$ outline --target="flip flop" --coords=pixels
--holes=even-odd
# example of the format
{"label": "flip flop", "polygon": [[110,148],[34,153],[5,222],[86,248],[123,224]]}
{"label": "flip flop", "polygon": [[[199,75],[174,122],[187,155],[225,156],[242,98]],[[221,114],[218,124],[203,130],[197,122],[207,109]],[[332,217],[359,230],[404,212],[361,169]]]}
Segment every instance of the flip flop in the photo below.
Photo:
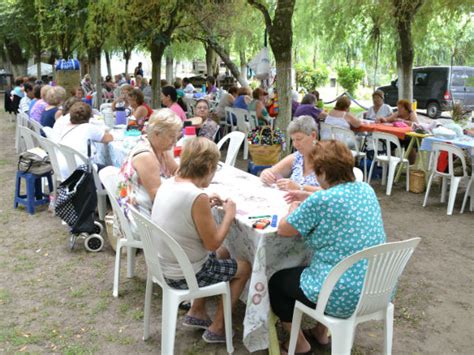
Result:
{"label": "flip flop", "polygon": [[314,336],[310,329],[304,329],[303,332],[303,334],[309,342],[315,343],[318,347],[319,349],[324,350],[330,350],[331,348],[331,338],[329,338],[329,342],[327,344],[323,344],[319,342],[319,340],[315,337]]}
{"label": "flip flop", "polygon": [[[221,335],[213,332],[208,329],[206,329],[202,336],[202,339],[207,343],[212,343],[210,344],[217,343],[226,343],[226,338],[225,334]],[[234,332],[232,332],[232,337],[234,336]]]}
{"label": "flip flop", "polygon": [[205,320],[194,317],[193,316],[185,315],[185,317],[182,324],[187,327],[201,329],[206,329],[212,324],[212,320]]}
{"label": "flip flop", "polygon": [[[312,355],[313,353],[313,351],[311,347],[310,350],[306,352],[296,352],[293,354],[298,355]],[[284,343],[280,343],[280,353],[282,349],[284,351],[288,354],[289,352],[287,348],[285,347]]]}

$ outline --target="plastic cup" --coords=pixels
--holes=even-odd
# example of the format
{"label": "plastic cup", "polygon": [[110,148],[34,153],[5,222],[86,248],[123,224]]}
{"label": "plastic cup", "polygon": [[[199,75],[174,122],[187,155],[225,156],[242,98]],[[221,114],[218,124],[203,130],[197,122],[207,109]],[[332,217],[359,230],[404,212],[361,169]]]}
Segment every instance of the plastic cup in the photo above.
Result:
{"label": "plastic cup", "polygon": [[116,111],[116,125],[125,125],[127,124],[127,120],[126,113],[125,111]]}

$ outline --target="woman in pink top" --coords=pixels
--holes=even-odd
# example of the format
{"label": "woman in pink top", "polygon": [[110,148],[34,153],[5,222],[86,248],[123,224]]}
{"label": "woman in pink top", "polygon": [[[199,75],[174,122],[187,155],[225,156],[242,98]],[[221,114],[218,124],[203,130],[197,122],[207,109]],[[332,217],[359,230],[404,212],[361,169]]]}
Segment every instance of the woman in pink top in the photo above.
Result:
{"label": "woman in pink top", "polygon": [[166,86],[162,88],[161,99],[162,104],[173,111],[179,116],[182,121],[186,121],[186,115],[184,111],[181,107],[177,102],[177,93],[175,88],[171,86]]}
{"label": "woman in pink top", "polygon": [[48,105],[48,104],[44,99],[47,93],[51,87],[50,85],[46,85],[41,88],[41,99],[36,102],[31,109],[29,113],[30,119],[35,121],[39,123],[40,122],[42,113],[43,113]]}

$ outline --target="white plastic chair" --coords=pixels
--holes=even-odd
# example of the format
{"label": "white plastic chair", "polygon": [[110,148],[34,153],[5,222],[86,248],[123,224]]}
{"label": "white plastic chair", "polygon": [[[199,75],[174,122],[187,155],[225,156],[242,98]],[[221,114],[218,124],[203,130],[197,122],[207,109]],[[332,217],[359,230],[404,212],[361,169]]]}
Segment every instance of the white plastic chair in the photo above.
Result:
{"label": "white plastic chair", "polygon": [[185,103],[187,108],[186,113],[187,118],[190,118],[194,116],[194,110],[196,103],[195,99],[184,97],[182,99],[184,103]]}
{"label": "white plastic chair", "polygon": [[[299,330],[303,313],[308,315],[330,329],[332,340],[332,354],[345,355],[350,355],[356,326],[360,323],[372,320],[384,320],[384,354],[391,354],[392,346],[394,306],[391,301],[392,295],[401,274],[419,242],[421,238],[414,238],[409,240],[384,244],[365,249],[350,256],[338,263],[329,273],[320,291],[315,309],[309,307],[298,301],[296,302],[293,316],[289,349],[289,354],[294,354]],[[363,287],[357,307],[352,316],[346,319],[337,318],[324,314],[331,292],[343,273],[356,263],[366,258],[368,264]]]}
{"label": "white plastic chair", "polygon": [[248,120],[250,127],[252,130],[258,127],[259,126],[258,122],[257,115],[256,111],[248,111]]}
{"label": "white plastic chair", "polygon": [[41,131],[43,128],[43,126],[38,122],[34,120],[28,120],[28,126],[36,133],[41,135]]}
{"label": "white plastic chair", "polygon": [[34,140],[32,135],[34,132],[27,127],[23,126],[18,126],[20,140],[24,145],[27,151],[28,150],[36,147],[37,145]]}
{"label": "white plastic chair", "polygon": [[241,146],[246,137],[244,133],[237,131],[235,131],[228,134],[221,139],[217,144],[219,151],[227,140],[230,140],[225,161],[225,164],[235,166],[236,159]]}
{"label": "white plastic chair", "polygon": [[[145,298],[144,317],[144,340],[149,339],[149,332],[150,312],[153,283],[157,283],[162,289],[162,315],[161,338],[161,354],[170,355],[174,354],[174,343],[176,327],[178,307],[181,301],[190,301],[197,298],[201,298],[219,295],[223,296],[225,327],[227,351],[229,354],[233,352],[232,332],[231,296],[229,282],[223,282],[200,288],[198,285],[193,268],[186,254],[179,244],[166,232],[147,218],[131,207],[133,218],[137,226],[138,232],[142,239],[143,243],[143,247],[147,269],[147,278]],[[172,288],[168,285],[164,279],[160,263],[159,248],[157,243],[158,239],[166,243],[166,244],[177,260],[188,286],[189,290],[180,290]]]}
{"label": "white plastic chair", "polygon": [[352,155],[356,160],[364,158],[364,174],[363,176],[366,181],[367,177],[367,164],[366,153],[360,151],[359,144],[353,131],[349,129],[343,128],[342,127],[332,126],[331,129],[333,139],[340,141],[346,144],[351,150]]}
{"label": "white plastic chair", "polygon": [[230,107],[226,107],[225,110],[225,121],[224,125],[226,129],[226,133],[229,133],[235,131],[237,128],[236,124],[234,124],[234,117],[235,119],[235,123],[237,119],[236,117],[237,117],[234,111],[234,108]]}
{"label": "white plastic chair", "polygon": [[474,174],[473,172],[471,178],[472,179],[470,179],[466,188],[466,190],[462,205],[461,212],[462,213],[464,212],[465,206],[467,202],[468,197],[470,197],[470,207],[469,209],[471,212],[474,211],[474,192],[470,190],[473,188]]}
{"label": "white plastic chair", "polygon": [[104,186],[112,206],[113,211],[122,233],[123,237],[117,240],[115,262],[113,288],[113,296],[118,298],[119,290],[120,275],[121,253],[121,247],[127,247],[127,277],[130,278],[134,276],[136,249],[143,249],[143,244],[138,235],[133,232],[123,210],[119,205],[116,198],[115,193],[118,186],[118,177],[119,169],[112,166],[108,166],[99,171],[99,178]]}
{"label": "white plastic chair", "polygon": [[332,128],[336,126],[332,125],[331,125],[321,121],[320,124],[320,133],[319,131],[320,140],[327,140],[332,139],[333,135],[332,134]]}
{"label": "white plastic chair", "polygon": [[[71,174],[79,165],[84,164],[88,164],[88,159],[80,152],[69,146],[59,143],[58,144],[60,154],[62,154],[66,161],[69,173]],[[97,195],[98,209],[99,219],[103,221],[105,219],[106,209],[106,197],[107,193],[102,187],[95,165],[92,171],[96,187]]]}
{"label": "white plastic chair", "polygon": [[364,180],[364,175],[361,169],[354,167],[353,170],[354,175],[356,180],[356,182],[363,182]]}
{"label": "white plastic chair", "polygon": [[27,115],[24,113],[18,113],[16,116],[16,122],[15,143],[15,149],[17,153],[21,153],[26,150],[24,144],[25,143],[21,140],[20,131],[19,127],[21,126],[28,127],[28,123],[29,119]]}
{"label": "white plastic chair", "polygon": [[[237,120],[237,130],[244,133],[245,135],[246,136],[250,130],[250,125],[247,118],[248,114],[248,111],[243,109],[235,108],[234,107],[233,111],[236,116]],[[248,159],[248,141],[244,139],[244,144],[243,159],[246,160]]]}
{"label": "white plastic chair", "polygon": [[100,106],[99,110],[102,114],[103,112],[104,111],[108,110],[112,111],[112,103],[102,103]]}
{"label": "white plastic chair", "polygon": [[[388,133],[375,132],[373,133],[374,151],[374,157],[370,169],[368,177],[368,181],[369,185],[375,164],[378,163],[382,164],[382,185],[385,184],[385,179],[387,185],[386,194],[390,196],[392,188],[395,174],[398,164],[406,164],[406,191],[409,191],[409,163],[408,159],[404,158],[404,152],[401,148],[399,140],[396,136]],[[378,153],[379,141],[385,144],[387,155]],[[396,146],[396,151],[392,153],[391,143]],[[387,167],[388,169],[388,177],[387,174]]]}
{"label": "white plastic chair", "polygon": [[[430,161],[431,173],[428,182],[424,200],[423,207],[426,207],[432,183],[435,176],[442,176],[441,202],[444,203],[446,200],[446,196],[448,180],[450,180],[450,188],[447,211],[447,215],[452,215],[455,200],[458,188],[461,181],[469,179],[470,177],[467,173],[465,157],[462,149],[453,145],[441,142],[434,142],[432,145],[432,152]],[[439,157],[442,151],[448,152],[448,172],[439,171],[437,167]],[[459,158],[462,164],[463,174],[462,176],[454,176],[453,162],[456,157]],[[465,194],[469,194],[470,185],[468,182],[468,189]]]}

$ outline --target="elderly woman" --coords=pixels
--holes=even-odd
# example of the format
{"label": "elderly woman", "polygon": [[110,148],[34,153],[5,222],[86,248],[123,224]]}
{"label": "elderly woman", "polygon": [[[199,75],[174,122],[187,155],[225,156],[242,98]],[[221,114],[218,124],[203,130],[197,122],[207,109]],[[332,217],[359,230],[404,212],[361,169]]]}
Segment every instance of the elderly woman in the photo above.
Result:
{"label": "elderly woman", "polygon": [[202,120],[202,123],[198,125],[199,129],[198,136],[205,137],[213,141],[219,128],[219,124],[214,120],[210,113],[209,102],[205,99],[200,99],[196,101],[195,112],[196,116]]}
{"label": "elderly woman", "polygon": [[384,103],[384,92],[381,90],[377,90],[372,94],[373,106],[369,108],[368,112],[365,113],[365,118],[369,120],[376,120],[380,118],[384,118],[390,116],[393,112],[392,108],[388,105]]}
{"label": "elderly woman", "polygon": [[[88,150],[87,148],[89,139],[93,142],[108,143],[113,140],[113,136],[110,133],[106,132],[104,127],[99,126],[89,123],[89,121],[92,115],[92,110],[89,105],[83,102],[76,102],[69,108],[70,121],[64,128],[59,138],[59,142],[73,148],[87,157]],[[62,159],[59,160],[61,173],[63,177],[69,176],[72,172],[68,170],[67,163]],[[92,144],[91,160],[95,162],[95,148]]]}
{"label": "elderly woman", "polygon": [[237,96],[234,101],[233,106],[233,108],[239,108],[247,110],[248,109],[248,105],[252,100],[251,96],[252,92],[250,88],[248,87],[242,87],[238,89]]}
{"label": "elderly woman", "polygon": [[313,192],[319,189],[319,184],[314,173],[313,161],[311,158],[311,153],[317,141],[317,128],[316,124],[311,116],[301,116],[294,119],[287,128],[287,132],[291,139],[296,152],[287,156],[273,167],[263,170],[260,177],[263,182],[270,185],[275,183],[281,190],[299,190]]}
{"label": "elderly woman", "polygon": [[119,94],[117,98],[113,101],[112,106],[112,110],[114,111],[121,110],[125,110],[127,113],[128,117],[131,113],[130,105],[129,100],[129,95],[133,88],[131,85],[127,84],[123,84],[119,89]]}
{"label": "elderly woman", "polygon": [[402,122],[412,127],[413,123],[418,123],[417,117],[416,113],[412,109],[412,104],[407,100],[402,99],[397,102],[397,111],[391,115],[385,118],[381,118],[377,119],[377,122],[382,122],[382,123],[386,122],[390,123],[391,122]]}
{"label": "elderly woman", "polygon": [[66,97],[66,92],[64,88],[60,86],[54,86],[49,89],[46,94],[45,99],[47,105],[41,116],[40,122],[42,126],[47,126],[52,128],[54,125],[57,118],[61,116],[61,111],[60,113],[59,107],[62,103]]}
{"label": "elderly woman", "polygon": [[72,96],[67,99],[63,103],[61,112],[62,114],[56,121],[53,127],[53,133],[57,141],[60,138],[70,124],[70,115],[69,111],[74,104],[78,102],[83,102],[75,96]]}
{"label": "elderly woman", "polygon": [[92,83],[91,78],[89,74],[85,74],[81,83],[82,88],[86,96],[87,95],[92,95],[92,94],[94,91],[94,86]]}
{"label": "elderly woman", "polygon": [[120,198],[134,205],[141,211],[149,215],[152,208],[152,202],[161,183],[161,177],[170,177],[176,173],[178,166],[171,155],[170,150],[174,145],[181,134],[182,124],[181,120],[174,112],[169,109],[161,109],[153,114],[150,119],[147,128],[147,136],[141,139],[138,144],[134,147],[120,169],[119,178],[120,178],[119,189]]}
{"label": "elderly woman", "polygon": [[162,86],[161,100],[162,104],[176,113],[181,120],[184,121],[186,120],[186,114],[179,104],[177,102],[178,99],[176,90],[174,87],[170,86],[164,86],[163,88]]}
{"label": "elderly woman", "polygon": [[131,116],[129,120],[129,126],[130,122],[134,122],[137,127],[142,128],[153,112],[153,111],[149,106],[145,104],[144,99],[144,95],[140,89],[136,88],[130,91],[128,96],[128,100],[131,108],[132,109]]}
{"label": "elderly woman", "polygon": [[238,89],[236,86],[233,86],[229,88],[228,93],[223,93],[218,104],[216,108],[216,114],[219,119],[222,120],[225,118],[225,108],[228,107],[232,107],[236,97],[237,97]]}
{"label": "elderly woman", "polygon": [[[201,137],[191,139],[185,143],[181,157],[180,166],[177,175],[164,183],[157,192],[152,211],[152,220],[167,231],[181,245],[188,257],[195,271],[198,285],[202,287],[225,281],[230,281],[231,303],[235,305],[249,277],[251,268],[247,261],[232,259],[227,251],[222,246],[236,213],[236,204],[230,199],[223,201],[217,196],[209,195],[202,189],[208,187],[217,169],[220,156],[219,150],[214,142]],[[225,342],[223,304],[220,302],[213,320],[210,320],[206,310],[205,299],[196,299],[184,320],[184,325],[192,327],[206,329],[202,336],[205,341],[211,343]],[[158,241],[160,245],[158,249],[162,262],[163,273],[167,282],[171,287],[179,289],[188,289],[187,284],[178,262],[165,243]],[[216,224],[211,209],[219,205],[224,209],[224,216],[220,225]]]}
{"label": "elderly woman", "polygon": [[45,109],[48,104],[45,100],[46,95],[48,91],[53,87],[49,85],[45,85],[41,87],[40,93],[40,97],[30,109],[29,115],[31,120],[35,120],[36,122],[40,122],[41,120],[41,116]]}
{"label": "elderly woman", "polygon": [[256,88],[252,94],[253,99],[248,105],[248,111],[255,111],[258,121],[258,125],[265,125],[269,123],[271,119],[265,106],[265,104],[268,94],[266,91],[260,88]]}
{"label": "elderly woman", "polygon": [[[288,215],[281,220],[278,227],[278,236],[291,237],[301,236],[313,256],[309,266],[281,270],[273,275],[269,283],[269,293],[272,310],[280,319],[284,328],[290,331],[295,301],[299,301],[310,307],[315,308],[321,288],[332,268],[345,258],[365,248],[384,243],[386,238],[379,203],[373,189],[366,183],[356,182],[353,173],[354,159],[350,151],[344,143],[334,140],[318,142],[311,157],[315,172],[323,190],[313,194],[304,201],[291,204]],[[358,263],[343,274],[332,293],[326,308],[326,314],[339,318],[349,318],[355,310],[362,289],[365,272],[364,263]],[[319,344],[328,344],[329,340],[326,328],[322,324],[318,324],[305,335],[300,331],[295,352],[302,353],[310,352],[310,345],[305,337],[314,337]],[[281,348],[285,353],[288,348],[288,343],[284,343]]]}
{"label": "elderly woman", "polygon": [[[344,128],[349,129],[352,127],[356,128],[360,126],[362,122],[357,118],[349,112],[351,102],[350,98],[346,96],[341,96],[336,102],[335,106],[329,113],[324,122],[327,124]],[[321,139],[331,139],[331,133],[325,129],[321,129]]]}
{"label": "elderly woman", "polygon": [[305,115],[313,117],[313,118],[317,123],[319,122],[318,118],[322,111],[322,110],[316,107],[317,99],[315,95],[311,94],[306,94],[303,98],[300,105],[297,108],[295,112],[294,116],[297,117]]}

